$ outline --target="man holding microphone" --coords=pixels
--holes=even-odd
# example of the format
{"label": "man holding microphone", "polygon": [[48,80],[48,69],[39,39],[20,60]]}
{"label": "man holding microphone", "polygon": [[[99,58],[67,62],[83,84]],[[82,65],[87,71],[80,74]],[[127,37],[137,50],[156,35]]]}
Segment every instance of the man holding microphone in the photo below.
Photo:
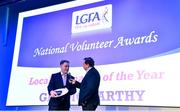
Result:
{"label": "man holding microphone", "polygon": [[[76,92],[76,86],[69,82],[72,78],[73,79],[75,78],[68,73],[69,69],[69,61],[67,60],[63,60],[60,62],[60,66],[61,72],[60,72],[53,74],[52,74],[48,87],[48,92],[50,96],[49,105],[48,103],[49,107],[49,111],[57,111],[55,110],[60,111],[60,110],[63,111],[68,111],[70,107],[70,95],[75,94]],[[66,94],[59,97],[57,91],[56,93],[56,89],[63,89],[63,88],[68,90],[68,92]],[[61,95],[64,92],[60,92]]]}
{"label": "man holding microphone", "polygon": [[90,57],[86,57],[88,58],[84,58],[83,67],[86,72],[86,74],[81,83],[73,79],[72,81],[71,79],[71,82],[73,85],[74,83],[77,88],[80,88],[79,99],[78,105],[82,106],[83,111],[93,111],[93,110],[95,111],[97,107],[100,103],[99,95],[98,94],[100,82],[100,75],[98,71],[94,68],[94,60]]}

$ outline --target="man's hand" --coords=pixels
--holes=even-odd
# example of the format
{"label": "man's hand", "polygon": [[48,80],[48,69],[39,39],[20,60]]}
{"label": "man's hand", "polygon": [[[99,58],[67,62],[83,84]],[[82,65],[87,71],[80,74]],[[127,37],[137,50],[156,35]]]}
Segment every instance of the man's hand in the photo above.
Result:
{"label": "man's hand", "polygon": [[80,104],[83,106],[85,106],[87,103],[87,101],[85,101]]}
{"label": "man's hand", "polygon": [[54,97],[58,95],[57,94],[56,92],[52,90],[51,92],[50,90],[50,97]]}
{"label": "man's hand", "polygon": [[72,84],[75,84],[76,82],[76,80],[75,79],[71,79],[68,81]]}

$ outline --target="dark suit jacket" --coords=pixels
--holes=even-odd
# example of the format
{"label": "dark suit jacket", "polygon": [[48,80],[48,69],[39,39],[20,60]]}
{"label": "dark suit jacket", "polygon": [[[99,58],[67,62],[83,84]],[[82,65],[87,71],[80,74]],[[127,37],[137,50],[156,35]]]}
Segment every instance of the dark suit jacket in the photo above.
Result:
{"label": "dark suit jacket", "polygon": [[63,80],[60,72],[54,74],[52,74],[48,87],[48,92],[50,96],[50,91],[57,89],[66,87],[69,91],[67,94],[61,97],[55,98],[50,98],[49,103],[48,105],[51,106],[56,106],[54,107],[59,106],[61,106],[62,103],[66,103],[67,106],[65,106],[69,108],[70,106],[70,95],[74,94],[75,92],[76,94],[76,89],[75,85],[70,84],[69,81],[70,78],[74,79],[74,77],[68,74],[67,75],[67,79],[66,86],[63,86]]}
{"label": "dark suit jacket", "polygon": [[80,88],[79,100],[78,104],[82,106],[87,105],[87,104],[90,105],[99,105],[100,103],[100,101],[98,93],[100,82],[100,76],[98,71],[97,71],[94,67],[90,69],[86,74],[81,83],[77,82],[75,83],[76,87]]}

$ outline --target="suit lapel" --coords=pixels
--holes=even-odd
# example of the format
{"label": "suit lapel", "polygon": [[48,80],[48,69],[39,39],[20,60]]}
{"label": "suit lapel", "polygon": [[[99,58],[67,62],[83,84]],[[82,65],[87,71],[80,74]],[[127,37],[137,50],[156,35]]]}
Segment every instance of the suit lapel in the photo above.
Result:
{"label": "suit lapel", "polygon": [[57,83],[59,83],[60,87],[63,87],[63,81],[62,77],[61,72],[59,72],[57,77],[56,80],[57,78]]}

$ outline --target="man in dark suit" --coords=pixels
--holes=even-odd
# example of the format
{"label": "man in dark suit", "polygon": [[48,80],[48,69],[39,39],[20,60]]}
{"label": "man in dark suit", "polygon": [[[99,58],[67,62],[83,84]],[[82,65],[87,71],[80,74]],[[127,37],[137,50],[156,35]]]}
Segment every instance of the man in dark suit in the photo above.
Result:
{"label": "man in dark suit", "polygon": [[98,93],[100,82],[100,75],[98,71],[94,68],[94,60],[90,57],[86,57],[88,58],[84,58],[83,68],[85,69],[86,73],[86,74],[81,83],[75,80],[72,81],[72,84],[75,84],[77,88],[80,88],[79,99],[78,105],[79,103],[80,107],[81,105],[83,110],[84,111],[92,110],[90,111],[96,110],[97,107],[100,103],[100,101]]}
{"label": "man in dark suit", "polygon": [[[69,61],[65,60],[62,60],[60,63],[61,72],[60,72],[53,74],[52,74],[48,87],[48,92],[50,96],[49,104],[47,105],[49,105],[49,109],[50,111],[53,110],[53,111],[56,110],[64,110],[62,111],[66,110],[68,111],[70,107],[70,95],[74,94],[75,92],[76,94],[76,89],[75,85],[72,84],[68,81],[75,78],[69,74],[68,75],[69,67]],[[54,90],[61,88],[65,88],[65,86],[68,90],[68,93],[60,97],[56,97],[57,95],[57,94]]]}

